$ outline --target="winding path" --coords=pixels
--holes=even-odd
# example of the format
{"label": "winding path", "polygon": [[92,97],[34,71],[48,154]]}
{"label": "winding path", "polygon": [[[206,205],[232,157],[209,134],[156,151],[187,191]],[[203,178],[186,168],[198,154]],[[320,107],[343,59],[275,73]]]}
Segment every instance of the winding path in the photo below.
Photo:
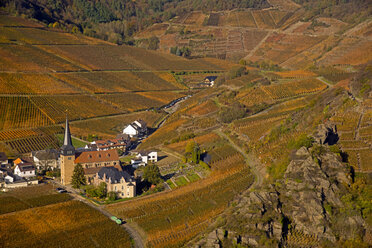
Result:
{"label": "winding path", "polygon": [[246,161],[250,167],[252,172],[255,176],[255,181],[252,185],[251,188],[253,189],[257,189],[261,187],[263,183],[263,178],[265,177],[266,171],[265,167],[261,164],[253,154],[249,154],[245,152],[242,148],[235,144],[233,140],[219,129],[214,131],[217,134],[221,137],[225,139],[230,143],[232,147],[242,154]]}

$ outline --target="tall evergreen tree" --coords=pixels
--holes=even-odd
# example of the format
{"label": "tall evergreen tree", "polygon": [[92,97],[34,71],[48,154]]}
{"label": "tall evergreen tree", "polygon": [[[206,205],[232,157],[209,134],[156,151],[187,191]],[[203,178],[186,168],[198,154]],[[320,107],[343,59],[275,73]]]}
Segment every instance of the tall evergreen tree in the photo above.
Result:
{"label": "tall evergreen tree", "polygon": [[86,180],[85,176],[84,171],[81,164],[77,163],[79,164],[76,164],[73,172],[72,181],[72,186],[75,188],[79,188],[84,185],[86,184]]}

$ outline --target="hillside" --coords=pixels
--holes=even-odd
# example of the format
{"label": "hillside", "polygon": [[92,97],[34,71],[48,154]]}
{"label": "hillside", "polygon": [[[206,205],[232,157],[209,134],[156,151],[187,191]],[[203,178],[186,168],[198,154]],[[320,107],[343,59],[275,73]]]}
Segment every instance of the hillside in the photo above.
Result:
{"label": "hillside", "polygon": [[[0,194],[0,226],[7,230],[0,240],[10,247],[32,246],[125,247],[143,244],[147,247],[220,247],[309,247],[372,247],[372,241],[372,137],[372,30],[371,7],[368,1],[275,0],[259,1],[182,0],[126,1],[78,1],[8,0],[5,7],[34,20],[4,14],[0,16],[0,149],[12,157],[50,147],[58,148],[65,118],[68,114],[72,136],[83,139],[115,137],[126,124],[137,119],[145,120],[152,132],[138,143],[137,151],[158,151],[156,166],[139,167],[134,173],[138,178],[137,196],[131,199],[108,200],[98,206],[94,200],[72,193],[80,202],[56,193],[49,185],[42,185],[45,189]],[[121,42],[112,43],[73,32],[62,31],[75,28],[89,31],[101,29],[107,41],[112,30],[130,32],[119,37]],[[126,230],[134,230],[136,239],[104,218],[101,213],[124,220]],[[145,174],[146,168],[154,168],[161,176],[157,182],[150,182]],[[199,86],[206,76],[218,76],[212,87]],[[135,156],[120,157],[124,170],[134,172],[128,162]],[[186,95],[191,96],[168,108],[163,107],[169,103]],[[129,36],[137,46],[119,45]],[[24,230],[28,237],[21,241],[15,234]],[[48,27],[44,24],[58,22]]]}
{"label": "hillside", "polygon": [[[21,18],[1,15],[0,20],[0,104],[0,147],[10,154],[24,153],[49,147],[59,147],[54,134],[62,131],[60,124],[64,122],[66,113],[72,121],[72,131],[74,135],[85,139],[92,134],[101,137],[113,137],[125,124],[142,117],[151,127],[166,114],[156,109],[187,94],[188,87],[174,77],[174,73],[181,71],[196,72],[202,75],[207,72],[221,73],[231,66],[227,63],[203,59],[191,61],[178,57],[123,45],[119,46],[84,36],[42,27],[39,23]],[[155,111],[143,111],[153,109]]]}
{"label": "hillside", "polygon": [[176,54],[177,48],[188,48],[190,57],[215,57],[235,61],[245,60],[246,63],[258,65],[267,64],[274,64],[286,69],[300,69],[325,66],[339,65],[345,67],[362,64],[371,60],[371,5],[363,1],[354,1],[347,3],[338,3],[334,5],[329,1],[313,1],[307,2],[301,1],[297,4],[291,1],[268,1],[273,7],[262,9],[243,9],[212,11],[208,12],[196,11],[179,15],[166,22],[157,23],[146,29],[135,34],[138,46],[149,47],[148,40],[157,37],[159,41],[158,46],[159,50]]}
{"label": "hillside", "polygon": [[[219,87],[202,91],[185,101],[163,126],[141,144],[140,149],[158,148],[168,156],[183,157],[188,143],[193,141],[211,156],[209,175],[195,183],[173,189],[175,181],[167,182],[173,190],[134,200],[107,206],[107,210],[125,219],[145,233],[148,247],[211,247],[217,244],[221,247],[231,247],[235,244],[258,247],[275,247],[282,245],[286,247],[316,247],[320,243],[327,247],[333,242],[339,247],[346,247],[350,244],[365,246],[370,242],[368,230],[371,223],[371,210],[368,202],[371,198],[368,156],[372,153],[369,128],[370,100],[370,78],[370,66],[365,66],[363,76],[356,75],[349,86],[362,84],[361,77],[365,79],[366,92],[354,91],[357,100],[344,89],[345,85],[332,85],[314,73],[305,71],[277,72],[250,71],[244,76],[223,82]],[[159,169],[166,175],[181,178],[198,169],[198,166],[183,165],[172,170],[172,165],[163,164]],[[336,125],[339,142],[322,145],[332,125]],[[342,226],[347,217],[348,223],[355,233],[346,233]],[[341,196],[354,197],[359,191],[364,193],[355,201]],[[360,127],[364,130],[363,134],[349,139]],[[319,209],[326,209],[327,214],[322,214]],[[268,84],[265,78],[272,78]],[[302,204],[309,205],[302,210]],[[322,189],[325,199],[321,199]],[[297,156],[293,155],[300,148]],[[361,214],[354,209],[361,209]],[[351,169],[355,174],[350,176]]]}

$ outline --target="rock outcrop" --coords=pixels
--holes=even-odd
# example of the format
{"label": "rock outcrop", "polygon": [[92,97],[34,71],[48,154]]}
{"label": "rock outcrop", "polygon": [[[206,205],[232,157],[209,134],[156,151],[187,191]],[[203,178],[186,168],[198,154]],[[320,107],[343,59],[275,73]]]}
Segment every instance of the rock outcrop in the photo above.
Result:
{"label": "rock outcrop", "polygon": [[[273,185],[255,192],[248,191],[233,203],[234,208],[224,215],[225,223],[197,243],[196,247],[229,247],[235,243],[251,247],[317,247],[321,241],[335,242],[338,235],[336,230],[338,225],[329,214],[330,205],[334,208],[342,208],[343,204],[340,198],[351,180],[348,167],[342,163],[338,155],[325,150],[321,153],[303,147],[292,154],[292,159],[286,170],[283,179],[279,181],[278,185]],[[344,219],[344,225],[351,230],[360,230],[364,225],[363,219],[359,216],[350,216]],[[349,239],[356,233],[350,233]]]}

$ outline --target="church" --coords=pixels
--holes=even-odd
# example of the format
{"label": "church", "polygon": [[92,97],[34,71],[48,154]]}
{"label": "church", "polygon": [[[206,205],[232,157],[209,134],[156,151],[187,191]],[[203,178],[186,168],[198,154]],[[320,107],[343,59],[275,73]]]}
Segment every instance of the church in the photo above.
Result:
{"label": "church", "polygon": [[[81,164],[88,184],[97,184],[100,182],[105,181],[107,184],[108,191],[115,191],[119,197],[134,197],[136,194],[136,183],[133,177],[132,177],[126,172],[122,170],[117,150],[113,149],[109,150],[91,151],[76,151],[72,143],[72,142],[68,119],[66,117],[66,123],[65,127],[64,140],[61,150],[60,157],[61,179],[61,184],[66,185],[71,185],[74,168],[76,164]],[[119,183],[121,184],[119,186],[115,185]]]}

